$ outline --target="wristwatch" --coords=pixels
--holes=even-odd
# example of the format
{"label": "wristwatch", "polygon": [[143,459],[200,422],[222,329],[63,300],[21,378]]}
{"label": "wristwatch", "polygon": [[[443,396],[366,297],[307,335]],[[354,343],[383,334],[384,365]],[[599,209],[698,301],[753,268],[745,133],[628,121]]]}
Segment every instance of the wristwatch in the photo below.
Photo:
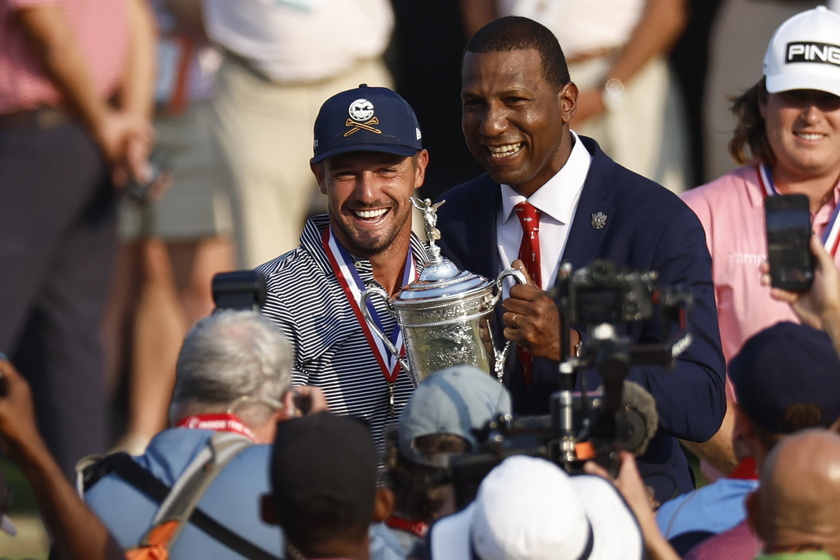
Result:
{"label": "wristwatch", "polygon": [[622,81],[615,78],[610,78],[604,84],[602,92],[602,99],[604,104],[608,111],[618,110],[623,105],[624,99],[624,91],[625,87]]}

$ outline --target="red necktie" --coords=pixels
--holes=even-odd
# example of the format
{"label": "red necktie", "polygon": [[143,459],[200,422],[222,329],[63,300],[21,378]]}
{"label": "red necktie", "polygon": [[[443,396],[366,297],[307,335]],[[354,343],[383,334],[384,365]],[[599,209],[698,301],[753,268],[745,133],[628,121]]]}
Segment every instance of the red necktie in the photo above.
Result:
{"label": "red necktie", "polygon": [[514,209],[520,221],[523,231],[518,257],[524,264],[529,275],[533,281],[538,287],[542,287],[541,276],[540,251],[539,240],[539,222],[540,212],[526,200],[515,205]]}
{"label": "red necktie", "polygon": [[[532,280],[538,287],[542,287],[541,276],[539,233],[539,211],[526,200],[515,205],[514,209],[520,221],[523,231],[518,257],[524,264],[528,273]],[[526,387],[530,387],[532,374],[532,357],[521,346],[517,348],[517,355],[522,366],[524,380]]]}

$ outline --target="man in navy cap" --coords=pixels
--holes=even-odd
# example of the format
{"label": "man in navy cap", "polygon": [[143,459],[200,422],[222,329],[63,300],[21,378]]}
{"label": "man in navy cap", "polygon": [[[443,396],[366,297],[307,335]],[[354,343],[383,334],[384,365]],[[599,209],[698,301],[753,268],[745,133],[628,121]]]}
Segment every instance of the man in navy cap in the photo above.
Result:
{"label": "man in navy cap", "polygon": [[370,536],[370,524],[382,521],[391,511],[393,500],[390,490],[377,487],[377,453],[367,428],[356,420],[322,412],[314,415],[278,424],[269,470],[271,492],[262,496],[262,513],[264,521],[282,526],[285,537],[283,557],[292,560],[323,559],[327,558],[369,560],[373,557]]}
{"label": "man in navy cap", "polygon": [[[314,125],[314,155],[309,164],[328,203],[328,214],[311,218],[305,225],[299,247],[257,268],[267,279],[267,298],[262,312],[278,324],[294,348],[293,383],[321,386],[332,413],[363,417],[369,422],[376,443],[381,446],[383,426],[396,420],[414,388],[413,383],[363,319],[360,296],[369,286],[378,285],[391,295],[414,280],[427,259],[422,242],[411,232],[412,203],[409,199],[424,180],[429,153],[422,148],[420,128],[413,110],[400,96],[387,88],[363,86],[336,94],[323,104]],[[374,304],[378,326],[400,349],[403,345],[398,326],[379,297]]]}
{"label": "man in navy cap", "polygon": [[482,370],[472,365],[462,364],[434,372],[421,383],[402,412],[397,426],[386,434],[387,443],[385,461],[388,471],[388,482],[395,494],[394,510],[386,522],[402,544],[409,557],[421,557],[421,550],[430,524],[438,518],[455,512],[458,506],[454,481],[450,474],[450,460],[456,456],[480,451],[480,443],[475,432],[485,427],[488,422],[500,416],[512,414],[511,398],[505,386]]}
{"label": "man in navy cap", "polygon": [[759,332],[747,340],[740,351],[729,363],[729,374],[737,399],[734,408],[733,446],[740,463],[728,477],[661,505],[657,513],[658,526],[681,554],[691,550],[685,558],[720,558],[724,549],[726,557],[752,559],[757,545],[745,519],[744,497],[758,486],[756,468],[761,468],[770,452],[783,437],[810,428],[830,428],[836,430],[840,425],[840,360],[829,338],[825,333],[808,326],[787,322],[780,322]]}

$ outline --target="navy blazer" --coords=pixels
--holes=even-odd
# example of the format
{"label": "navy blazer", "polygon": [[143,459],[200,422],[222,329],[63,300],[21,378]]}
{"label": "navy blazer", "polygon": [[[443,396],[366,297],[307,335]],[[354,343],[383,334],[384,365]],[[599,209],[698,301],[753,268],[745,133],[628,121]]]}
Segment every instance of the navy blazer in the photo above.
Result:
{"label": "navy blazer", "polygon": [[[639,458],[639,467],[647,483],[654,487],[659,502],[693,489],[693,478],[676,438],[699,442],[707,441],[719,429],[726,408],[724,388],[725,365],[721,349],[711,273],[711,259],[706,245],[703,227],[693,212],[675,195],[663,187],[617,164],[601,151],[597,143],[590,138],[579,137],[593,158],[577,207],[562,260],[571,263],[575,270],[586,266],[594,259],[606,259],[621,267],[659,272],[659,286],[684,285],[691,289],[695,304],[689,316],[690,345],[678,358],[676,366],[670,371],[654,365],[633,366],[627,378],[639,383],[654,396],[659,416],[659,428],[646,453]],[[469,182],[452,188],[439,198],[447,203],[439,207],[437,226],[441,233],[440,245],[443,253],[460,268],[494,279],[502,269],[496,241],[497,211],[501,203],[501,187],[485,174]],[[544,359],[534,359],[532,385],[526,390],[516,363],[515,352],[511,349],[504,379],[512,394],[515,412],[519,414],[546,414],[549,409],[549,396],[559,389],[558,363]],[[625,333],[639,344],[654,344],[661,341],[659,321],[656,317]],[[603,229],[593,228],[591,216],[599,212],[607,216]],[[586,373],[590,389],[600,384],[592,371]],[[498,341],[503,327],[497,319]]]}

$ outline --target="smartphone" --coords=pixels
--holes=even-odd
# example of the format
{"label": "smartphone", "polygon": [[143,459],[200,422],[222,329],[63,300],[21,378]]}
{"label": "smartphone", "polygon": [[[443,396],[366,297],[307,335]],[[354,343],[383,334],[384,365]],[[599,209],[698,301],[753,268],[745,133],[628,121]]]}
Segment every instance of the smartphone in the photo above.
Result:
{"label": "smartphone", "polygon": [[133,178],[129,180],[125,193],[125,197],[134,204],[144,204],[148,202],[154,186],[165,177],[164,176],[171,173],[171,163],[168,157],[159,147],[155,147],[150,156],[148,161],[150,170],[150,179],[144,183]]}
{"label": "smartphone", "polygon": [[809,243],[812,231],[808,196],[801,194],[768,196],[765,200],[765,219],[768,257],[771,279],[771,286],[790,291],[809,291],[814,276],[815,258],[810,249]]}

